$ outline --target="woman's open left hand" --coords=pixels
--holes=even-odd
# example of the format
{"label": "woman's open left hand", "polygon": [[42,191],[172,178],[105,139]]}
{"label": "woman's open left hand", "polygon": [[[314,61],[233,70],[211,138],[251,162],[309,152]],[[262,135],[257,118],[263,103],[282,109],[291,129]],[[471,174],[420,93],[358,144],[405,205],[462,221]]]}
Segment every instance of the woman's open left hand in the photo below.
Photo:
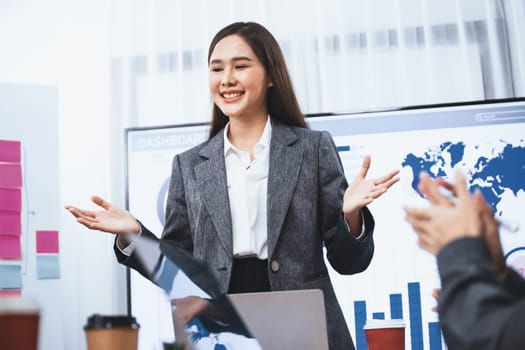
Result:
{"label": "woman's open left hand", "polygon": [[399,181],[399,170],[394,170],[381,177],[370,179],[366,179],[367,174],[370,167],[371,158],[368,154],[364,158],[360,172],[355,178],[346,190],[343,199],[343,212],[345,216],[354,214],[358,214],[361,208],[371,203],[385,193],[394,184]]}

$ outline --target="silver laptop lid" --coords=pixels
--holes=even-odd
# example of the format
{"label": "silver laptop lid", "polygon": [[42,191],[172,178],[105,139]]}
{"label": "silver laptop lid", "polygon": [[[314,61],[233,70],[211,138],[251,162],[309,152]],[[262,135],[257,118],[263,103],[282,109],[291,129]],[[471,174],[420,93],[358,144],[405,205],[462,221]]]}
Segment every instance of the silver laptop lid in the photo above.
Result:
{"label": "silver laptop lid", "polygon": [[255,335],[264,349],[269,350],[285,349],[290,350],[328,350],[328,341],[324,300],[322,290],[277,291],[258,293],[232,294],[228,296],[241,317]]}

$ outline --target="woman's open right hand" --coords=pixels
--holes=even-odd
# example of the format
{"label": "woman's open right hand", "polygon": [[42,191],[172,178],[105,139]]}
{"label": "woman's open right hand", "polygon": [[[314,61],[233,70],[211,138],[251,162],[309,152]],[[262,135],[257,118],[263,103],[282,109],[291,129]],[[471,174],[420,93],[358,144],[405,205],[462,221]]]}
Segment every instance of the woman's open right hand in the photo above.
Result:
{"label": "woman's open right hand", "polygon": [[140,231],[140,226],[135,217],[127,211],[119,208],[106,201],[102,198],[98,196],[92,196],[91,201],[105,210],[95,211],[81,209],[70,205],[64,206],[76,219],[79,223],[90,229],[115,234],[138,234]]}

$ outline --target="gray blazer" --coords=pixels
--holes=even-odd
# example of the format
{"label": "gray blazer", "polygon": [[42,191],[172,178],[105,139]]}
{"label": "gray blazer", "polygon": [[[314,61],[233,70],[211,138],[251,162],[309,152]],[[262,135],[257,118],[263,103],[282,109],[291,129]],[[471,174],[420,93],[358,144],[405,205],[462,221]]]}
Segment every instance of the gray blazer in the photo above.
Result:
{"label": "gray blazer", "polygon": [[[366,234],[363,239],[357,240],[349,233],[342,216],[342,200],[347,184],[336,148],[329,133],[287,126],[272,118],[272,132],[270,148],[270,161],[267,187],[268,253],[268,274],[272,290],[320,289],[324,292],[330,350],[355,349],[342,312],[335,295],[323,256],[323,243],[326,247],[328,260],[335,270],[343,274],[351,274],[361,272],[367,268],[373,255],[374,246],[372,235],[374,220],[368,209],[363,207]],[[161,241],[168,241],[191,253],[194,257],[207,263],[223,290],[227,293],[232,269],[232,228],[225,166],[223,133],[219,132],[215,137],[189,150],[174,157],[171,180],[166,209],[166,221]],[[133,256],[127,257],[115,249],[119,261],[141,272],[140,265]],[[143,235],[154,236],[146,228],[142,227]]]}

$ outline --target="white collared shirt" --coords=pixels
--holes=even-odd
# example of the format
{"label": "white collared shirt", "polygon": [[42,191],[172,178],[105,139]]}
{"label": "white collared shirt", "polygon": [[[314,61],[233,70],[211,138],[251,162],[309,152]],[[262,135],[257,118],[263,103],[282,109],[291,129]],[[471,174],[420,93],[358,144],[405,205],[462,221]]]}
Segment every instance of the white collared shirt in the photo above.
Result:
{"label": "white collared shirt", "polygon": [[[256,256],[261,259],[268,258],[267,241],[267,183],[269,168],[269,159],[271,135],[272,128],[269,116],[259,142],[254,147],[254,162],[250,161],[249,152],[240,150],[231,144],[227,136],[229,124],[224,128],[224,153],[226,169],[228,190],[232,222],[233,250],[234,256]],[[134,251],[134,243],[125,242],[119,238],[116,245],[122,253],[129,256]],[[362,226],[361,233],[356,239],[361,240],[366,236],[365,225],[362,211],[361,210]],[[346,222],[349,233],[351,227]]]}
{"label": "white collared shirt", "polygon": [[232,222],[233,250],[234,257],[245,256],[256,256],[260,259],[268,258],[267,239],[267,184],[269,168],[269,160],[271,133],[271,125],[269,117],[260,139],[254,147],[254,160],[251,162],[249,152],[240,150],[231,144],[227,136],[229,128],[229,123],[224,130],[224,151],[228,190]]}

